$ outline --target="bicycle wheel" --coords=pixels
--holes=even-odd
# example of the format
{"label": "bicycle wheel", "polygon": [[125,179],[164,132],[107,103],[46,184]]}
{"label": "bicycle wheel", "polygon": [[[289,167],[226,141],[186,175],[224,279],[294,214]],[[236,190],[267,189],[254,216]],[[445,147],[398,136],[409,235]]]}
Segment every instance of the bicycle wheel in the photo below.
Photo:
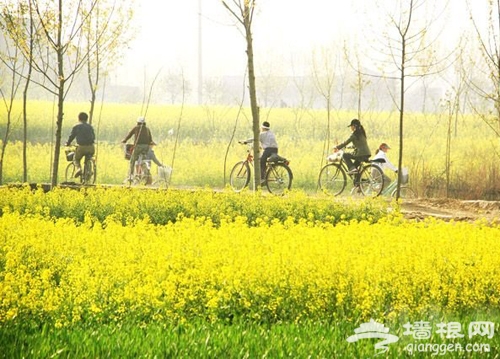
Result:
{"label": "bicycle wheel", "polygon": [[81,181],[81,175],[79,178],[75,178],[74,176],[76,171],[76,167],[73,162],[70,162],[67,166],[65,172],[65,182],[73,182],[78,179],[79,180]]}
{"label": "bicycle wheel", "polygon": [[247,161],[241,161],[236,163],[231,171],[230,176],[230,186],[234,191],[238,192],[242,190],[247,187],[250,181],[250,167]]}
{"label": "bicycle wheel", "polygon": [[143,160],[140,158],[136,163],[134,167],[134,174],[132,178],[131,185],[137,186],[140,185],[151,185],[153,181],[152,182],[152,177],[150,169],[151,164],[147,160]]}
{"label": "bicycle wheel", "polygon": [[133,178],[131,184],[135,186],[144,185],[146,185],[146,177],[142,174],[136,174]]}
{"label": "bicycle wheel", "polygon": [[324,193],[330,195],[336,196],[342,193],[346,186],[346,175],[342,168],[339,164],[331,163],[326,165],[321,169],[318,180],[318,185],[320,190]]}
{"label": "bicycle wheel", "polygon": [[362,193],[366,196],[378,196],[382,192],[383,188],[383,181],[384,183],[383,173],[382,169],[378,166],[373,164],[369,164],[364,166],[359,176],[359,185]]}
{"label": "bicycle wheel", "polygon": [[167,189],[169,185],[171,173],[172,173],[172,168],[168,166],[162,166],[157,168],[157,175],[153,182],[153,186],[164,189]]}
{"label": "bicycle wheel", "polygon": [[153,179],[150,168],[151,168],[151,163],[149,162],[145,162],[143,165],[143,172],[145,176],[145,185],[152,185],[153,183]]}
{"label": "bicycle wheel", "polygon": [[95,184],[96,178],[96,165],[94,159],[90,159],[85,161],[85,164],[83,173],[81,177],[83,183],[88,185]]}
{"label": "bicycle wheel", "polygon": [[152,186],[164,189],[167,189],[168,187],[168,182],[165,178],[159,177],[153,181]]}
{"label": "bicycle wheel", "polygon": [[280,163],[276,163],[278,164],[269,165],[266,175],[266,185],[269,192],[275,194],[279,195],[283,194],[286,190],[290,190],[292,182],[292,173],[290,169],[287,165]]}
{"label": "bicycle wheel", "polygon": [[[415,191],[409,187],[405,186],[401,186],[400,189],[400,198],[405,199],[412,199],[417,198],[417,195]],[[397,188],[397,187],[392,191],[391,196],[392,198],[396,198]]]}

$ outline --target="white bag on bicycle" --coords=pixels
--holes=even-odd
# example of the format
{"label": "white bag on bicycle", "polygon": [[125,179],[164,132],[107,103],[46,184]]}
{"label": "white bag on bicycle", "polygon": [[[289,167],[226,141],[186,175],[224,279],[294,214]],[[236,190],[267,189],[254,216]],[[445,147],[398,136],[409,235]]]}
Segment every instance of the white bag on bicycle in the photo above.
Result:
{"label": "white bag on bicycle", "polygon": [[337,153],[330,154],[327,158],[328,161],[331,162],[338,162],[340,161],[342,157],[342,153],[340,152],[335,152]]}
{"label": "white bag on bicycle", "polygon": [[409,171],[407,167],[403,167],[401,170],[401,184],[407,184],[409,179]]}
{"label": "white bag on bicycle", "polygon": [[168,166],[161,166],[163,167],[158,167],[158,177],[162,179],[167,180],[170,178],[172,171],[172,167]]}

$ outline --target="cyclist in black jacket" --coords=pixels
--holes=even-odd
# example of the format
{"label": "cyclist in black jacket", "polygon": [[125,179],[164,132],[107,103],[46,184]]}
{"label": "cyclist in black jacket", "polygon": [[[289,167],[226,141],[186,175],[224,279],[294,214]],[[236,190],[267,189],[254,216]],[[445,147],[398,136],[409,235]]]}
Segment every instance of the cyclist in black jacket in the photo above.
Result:
{"label": "cyclist in black jacket", "polygon": [[129,177],[131,178],[134,172],[134,167],[135,163],[138,159],[141,154],[147,156],[151,146],[155,144],[152,138],[151,130],[146,126],[146,122],[144,117],[138,117],[136,126],[132,128],[122,141],[125,144],[130,138],[134,137],[134,149],[131,156],[130,160]]}
{"label": "cyclist in black jacket", "polygon": [[88,114],[84,112],[80,112],[78,116],[79,123],[75,125],[72,129],[71,133],[66,143],[66,146],[70,146],[72,141],[76,138],[77,147],[75,151],[74,159],[74,163],[77,170],[75,173],[75,177],[80,176],[82,171],[81,168],[81,159],[85,156],[90,157],[94,155],[95,151],[94,143],[95,141],[95,135],[93,127],[87,123],[88,119]]}

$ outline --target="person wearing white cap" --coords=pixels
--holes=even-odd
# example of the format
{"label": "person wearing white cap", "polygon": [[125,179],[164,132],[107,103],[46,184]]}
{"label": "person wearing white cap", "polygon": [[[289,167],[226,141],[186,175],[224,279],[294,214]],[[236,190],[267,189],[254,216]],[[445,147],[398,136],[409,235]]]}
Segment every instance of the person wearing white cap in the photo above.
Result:
{"label": "person wearing white cap", "polygon": [[138,159],[141,154],[147,156],[150,147],[156,143],[154,143],[150,129],[146,125],[145,118],[140,116],[137,120],[137,123],[135,127],[131,129],[124,139],[121,142],[125,144],[133,135],[134,137],[134,149],[131,156],[130,160],[129,175],[131,177],[134,172],[134,167],[135,163]]}
{"label": "person wearing white cap", "polygon": [[387,152],[390,148],[388,144],[384,143],[382,143],[376,151],[372,161],[377,162],[379,166],[383,171],[384,181],[384,188],[385,188],[390,184],[391,180],[385,173],[385,169],[389,169],[397,173],[397,167],[394,165],[392,163],[387,156]]}
{"label": "person wearing white cap", "polygon": [[268,158],[273,154],[278,154],[278,144],[274,133],[270,129],[270,123],[266,121],[261,124],[261,132],[259,138],[263,152],[260,159],[261,173],[261,183],[265,181],[266,167]]}

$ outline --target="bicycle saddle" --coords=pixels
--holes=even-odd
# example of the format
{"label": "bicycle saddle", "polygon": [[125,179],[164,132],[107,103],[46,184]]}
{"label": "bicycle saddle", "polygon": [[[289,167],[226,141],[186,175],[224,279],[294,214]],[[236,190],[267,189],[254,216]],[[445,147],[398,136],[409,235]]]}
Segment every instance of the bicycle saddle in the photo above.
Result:
{"label": "bicycle saddle", "polygon": [[278,155],[279,154],[271,154],[271,155],[267,160],[267,162],[286,162],[287,160],[287,159],[283,157]]}

